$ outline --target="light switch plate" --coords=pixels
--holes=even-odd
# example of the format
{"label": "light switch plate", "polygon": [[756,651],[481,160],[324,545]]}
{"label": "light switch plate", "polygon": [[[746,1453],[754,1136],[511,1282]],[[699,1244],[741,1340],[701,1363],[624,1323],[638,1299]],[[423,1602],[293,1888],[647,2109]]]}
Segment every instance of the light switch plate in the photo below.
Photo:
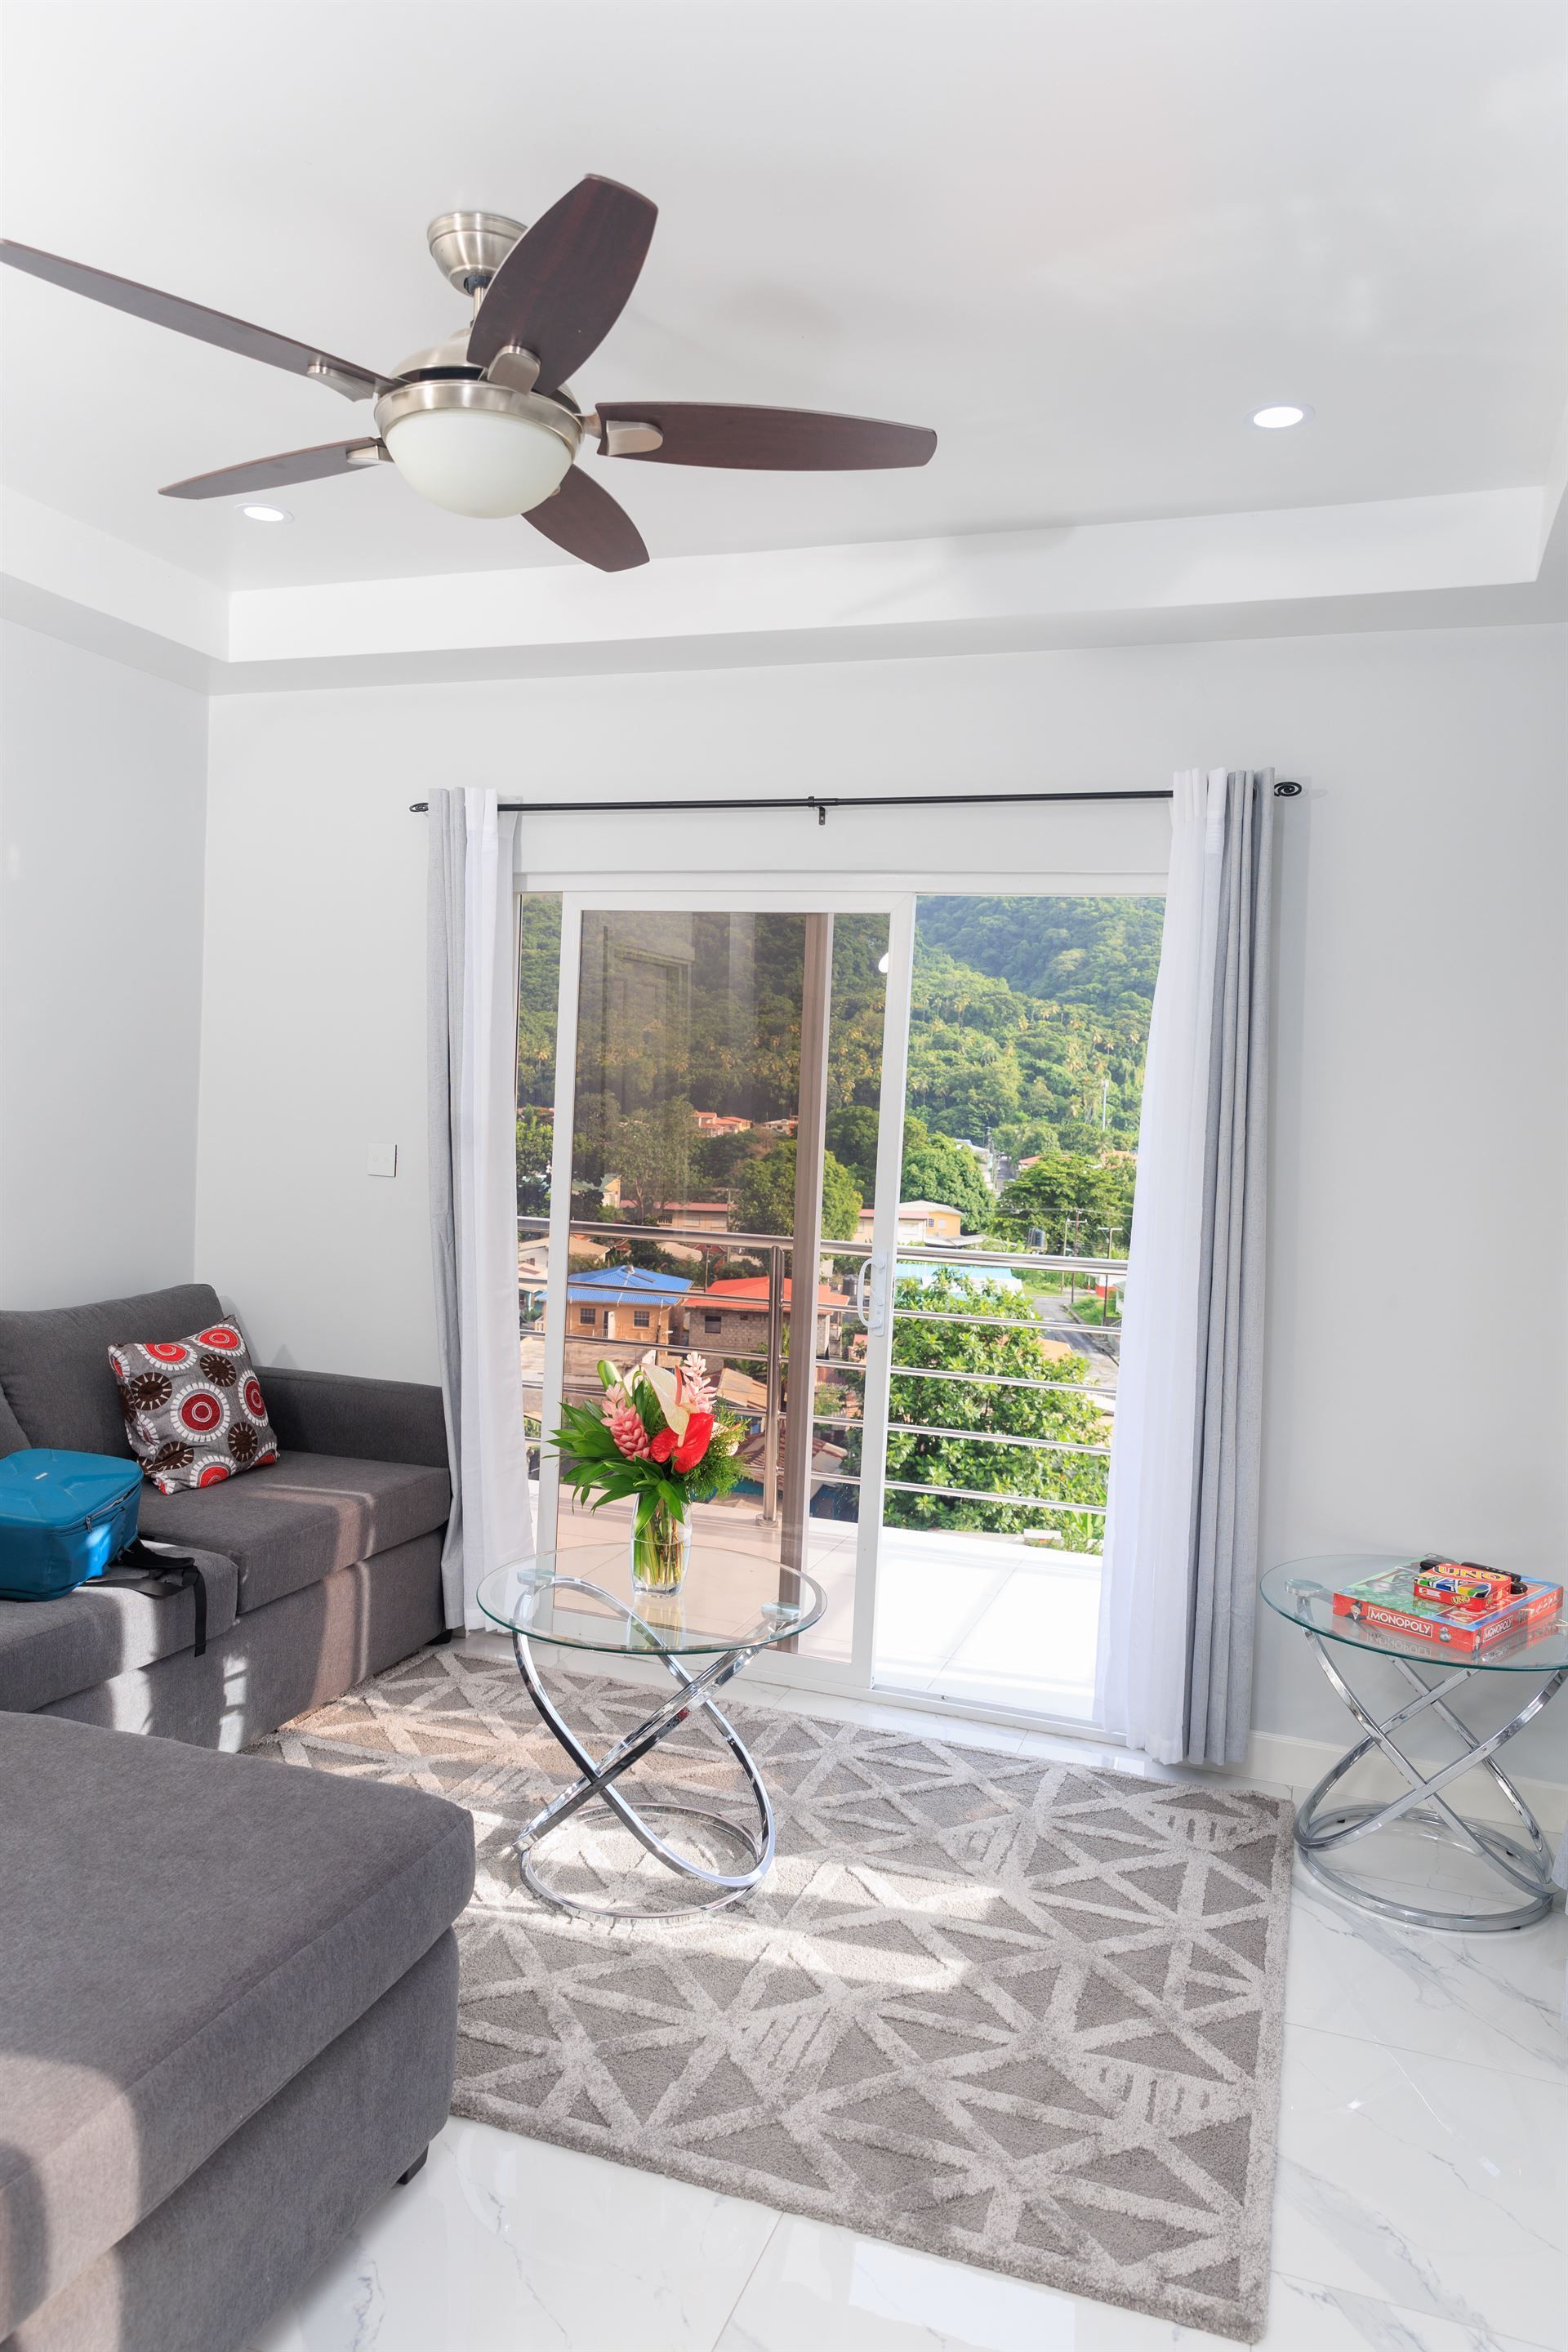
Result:
{"label": "light switch plate", "polygon": [[367,1147],[367,1175],[384,1177],[396,1177],[398,1146],[394,1143],[378,1144],[373,1143]]}

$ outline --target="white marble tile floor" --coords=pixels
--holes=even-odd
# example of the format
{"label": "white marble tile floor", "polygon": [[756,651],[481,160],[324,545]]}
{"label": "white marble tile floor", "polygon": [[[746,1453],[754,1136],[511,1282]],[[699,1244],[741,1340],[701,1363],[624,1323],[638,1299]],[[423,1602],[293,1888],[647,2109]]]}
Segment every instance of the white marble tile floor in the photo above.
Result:
{"label": "white marble tile floor", "polygon": [[[1464,1937],[1402,1928],[1343,1905],[1299,1871],[1293,1914],[1269,2315],[1261,2352],[1568,2352],[1568,2042],[1563,2021],[1568,1925],[1562,1914],[1519,1934]],[[449,2123],[416,2182],[389,2198],[253,2352],[1221,2352],[1221,2338],[877,2242],[467,2122]],[[1059,1753],[1115,1769],[1158,1769],[1091,1742],[940,1719],[939,1735],[1018,1753]],[[793,1696],[784,1703],[930,1732],[932,1716]],[[1417,1855],[1394,1861],[1401,1874],[1440,1869]]]}

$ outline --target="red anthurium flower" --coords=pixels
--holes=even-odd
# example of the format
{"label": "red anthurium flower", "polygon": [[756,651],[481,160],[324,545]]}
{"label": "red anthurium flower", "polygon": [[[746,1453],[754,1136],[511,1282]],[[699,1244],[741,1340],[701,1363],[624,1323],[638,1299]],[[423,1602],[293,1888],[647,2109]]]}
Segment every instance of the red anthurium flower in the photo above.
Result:
{"label": "red anthurium flower", "polygon": [[[675,1454],[678,1442],[674,1432],[668,1427],[654,1436],[648,1447],[649,1455],[656,1463],[664,1464]],[[678,1467],[682,1466],[678,1460]]]}
{"label": "red anthurium flower", "polygon": [[694,1411],[689,1414],[685,1437],[673,1455],[673,1465],[677,1472],[685,1473],[696,1467],[707,1451],[714,1426],[714,1416],[710,1412]]}

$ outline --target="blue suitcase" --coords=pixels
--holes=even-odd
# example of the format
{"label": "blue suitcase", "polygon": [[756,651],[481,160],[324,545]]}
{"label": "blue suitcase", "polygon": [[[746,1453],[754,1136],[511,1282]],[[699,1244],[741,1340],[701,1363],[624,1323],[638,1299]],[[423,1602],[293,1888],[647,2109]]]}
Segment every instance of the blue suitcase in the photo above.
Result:
{"label": "blue suitcase", "polygon": [[26,1449],[0,1459],[0,1598],[15,1600],[53,1599],[103,1573],[136,1538],[142,1474],[139,1462],[99,1454],[54,1449]]}
{"label": "blue suitcase", "polygon": [[0,1600],[26,1601],[57,1599],[88,1581],[147,1589],[150,1580],[165,1598],[190,1588],[194,1595],[194,1654],[199,1658],[205,1654],[207,1610],[205,1579],[197,1562],[187,1555],[153,1550],[138,1538],[142,1465],[120,1458],[57,1449],[26,1449],[0,1459]]}

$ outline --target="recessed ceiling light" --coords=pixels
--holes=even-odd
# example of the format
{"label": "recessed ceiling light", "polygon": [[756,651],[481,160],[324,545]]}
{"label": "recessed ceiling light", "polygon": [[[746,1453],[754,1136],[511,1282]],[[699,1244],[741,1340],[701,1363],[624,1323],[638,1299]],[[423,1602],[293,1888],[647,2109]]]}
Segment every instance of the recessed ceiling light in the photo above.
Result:
{"label": "recessed ceiling light", "polygon": [[1251,420],[1255,426],[1270,430],[1289,428],[1310,420],[1314,412],[1310,406],[1284,404],[1266,406],[1254,413]]}
{"label": "recessed ceiling light", "polygon": [[273,524],[287,523],[293,520],[292,512],[279,507],[264,504],[243,504],[237,510],[240,516],[254,522]]}

